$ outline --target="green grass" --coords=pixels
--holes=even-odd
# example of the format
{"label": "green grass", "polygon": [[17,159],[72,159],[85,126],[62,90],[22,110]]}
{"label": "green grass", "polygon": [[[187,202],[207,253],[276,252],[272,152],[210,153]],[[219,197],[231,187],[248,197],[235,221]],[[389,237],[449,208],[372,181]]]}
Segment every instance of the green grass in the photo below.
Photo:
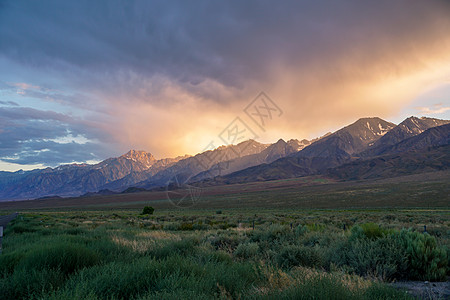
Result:
{"label": "green grass", "polygon": [[[231,299],[402,299],[408,299],[407,293],[388,286],[385,282],[404,279],[445,280],[448,273],[448,249],[450,245],[450,223],[448,211],[426,210],[310,210],[280,209],[244,210],[222,209],[221,215],[214,210],[155,210],[154,215],[140,215],[142,209],[136,210],[27,212],[23,213],[6,228],[2,254],[0,258],[0,287],[2,299]],[[428,234],[420,233],[427,224]]]}

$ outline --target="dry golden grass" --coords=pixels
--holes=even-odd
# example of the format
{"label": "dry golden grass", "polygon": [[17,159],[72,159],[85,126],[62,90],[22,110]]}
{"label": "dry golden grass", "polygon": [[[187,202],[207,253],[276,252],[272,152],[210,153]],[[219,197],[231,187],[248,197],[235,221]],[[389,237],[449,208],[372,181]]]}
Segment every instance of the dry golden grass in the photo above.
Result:
{"label": "dry golden grass", "polygon": [[156,240],[181,240],[181,237],[175,234],[165,231],[159,230],[155,230],[157,231],[149,231],[141,232],[136,235],[139,237],[146,238],[150,238]]}
{"label": "dry golden grass", "polygon": [[293,269],[293,276],[297,282],[306,280],[310,280],[319,279],[332,276],[337,280],[339,280],[348,290],[353,291],[360,290],[364,290],[368,288],[372,285],[374,281],[366,279],[356,275],[350,275],[339,271],[335,271],[330,273],[322,270],[314,269],[309,268],[300,266]]}
{"label": "dry golden grass", "polygon": [[296,282],[295,281],[294,278],[290,276],[282,270],[266,264],[265,262],[261,261],[259,265],[260,265],[260,270],[263,274],[266,279],[267,277],[267,283],[263,286],[255,287],[255,294],[260,295],[267,295],[270,291],[277,290],[281,291],[287,288]]}
{"label": "dry golden grass", "polygon": [[264,262],[260,262],[260,270],[264,275],[267,280],[266,284],[255,288],[255,294],[261,296],[266,295],[270,292],[275,290],[282,291],[292,286],[302,284],[305,282],[310,281],[318,280],[331,277],[335,280],[339,282],[350,291],[357,291],[366,290],[375,282],[356,275],[351,275],[340,272],[335,272],[329,273],[323,270],[314,269],[305,267],[296,267],[288,274],[282,270],[265,264]]}
{"label": "dry golden grass", "polygon": [[160,240],[166,240],[177,241],[181,240],[181,237],[175,234],[163,231],[146,231],[144,232],[140,232],[133,238],[126,238],[122,236],[115,234],[111,236],[112,241],[116,244],[131,248],[134,251],[140,253],[144,253],[149,250]]}
{"label": "dry golden grass", "polygon": [[131,240],[126,238],[115,235],[112,235],[111,238],[113,242],[119,245],[131,248],[134,251],[140,253],[144,253],[153,247],[155,243],[155,240],[151,239],[141,239],[137,240],[135,239]]}

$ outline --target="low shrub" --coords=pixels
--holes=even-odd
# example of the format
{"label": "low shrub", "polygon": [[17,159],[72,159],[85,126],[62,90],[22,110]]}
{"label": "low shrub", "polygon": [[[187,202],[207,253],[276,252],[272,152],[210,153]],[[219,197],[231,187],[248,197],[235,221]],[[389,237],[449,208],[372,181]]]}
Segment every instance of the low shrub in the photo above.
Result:
{"label": "low shrub", "polygon": [[164,259],[171,256],[178,255],[185,256],[193,253],[195,249],[194,249],[197,244],[198,246],[198,241],[192,238],[186,238],[179,241],[170,241],[166,242],[161,245],[154,248],[147,252],[148,255],[157,259]]}
{"label": "low shrub", "polygon": [[34,299],[47,292],[60,287],[65,283],[66,277],[61,271],[53,269],[52,270],[46,269],[37,270],[37,269],[28,270],[24,269],[20,269],[15,271],[12,275],[6,276],[0,279],[0,292],[1,290],[0,298],[4,300],[29,299]]}
{"label": "low shrub", "polygon": [[20,261],[24,255],[25,254],[21,251],[16,251],[9,253],[5,253],[1,255],[0,256],[0,276],[3,275],[7,276],[7,275],[11,274],[16,266]]}
{"label": "low shrub", "polygon": [[298,236],[302,236],[306,233],[308,232],[308,228],[307,226],[299,225],[294,229],[294,230],[295,235]]}
{"label": "low shrub", "polygon": [[152,215],[154,212],[154,208],[150,206],[145,206],[143,209],[142,214],[145,215],[147,214]]}
{"label": "low shrub", "polygon": [[69,274],[83,268],[95,265],[99,260],[97,253],[80,244],[61,243],[59,244],[52,244],[39,247],[38,246],[34,249],[26,253],[16,268],[22,268],[26,270],[40,270],[44,269],[53,270],[59,270],[65,274]]}
{"label": "low shrub", "polygon": [[405,278],[408,276],[407,269],[407,261],[404,250],[401,244],[391,237],[385,237],[373,240],[367,238],[357,239],[350,239],[341,243],[336,247],[335,251],[331,252],[330,262],[360,276],[370,276],[379,278],[385,280]]}
{"label": "low shrub", "polygon": [[355,282],[346,282],[336,275],[319,273],[315,274],[310,272],[310,274],[297,279],[296,281],[285,289],[272,289],[265,297],[257,296],[253,297],[253,299],[312,299],[340,299],[344,300],[351,299],[359,300],[364,299],[413,299],[407,293],[384,284],[374,283],[367,287],[362,286]]}
{"label": "low shrub", "polygon": [[291,268],[295,266],[314,267],[319,267],[323,266],[325,260],[319,248],[315,247],[310,247],[299,245],[289,245],[283,247],[280,252],[276,255],[275,259],[278,265],[283,268]]}
{"label": "low shrub", "polygon": [[410,279],[414,279],[434,281],[446,280],[446,277],[448,269],[448,259],[447,248],[437,246],[436,238],[427,234],[402,230],[400,233],[393,235],[402,245],[408,260],[408,273]]}
{"label": "low shrub", "polygon": [[253,258],[258,254],[259,248],[258,244],[253,242],[248,242],[250,243],[243,243],[239,244],[234,253],[235,256],[237,257],[246,259]]}
{"label": "low shrub", "polygon": [[192,223],[183,223],[181,224],[179,229],[184,231],[193,230],[194,226]]}
{"label": "low shrub", "polygon": [[384,279],[401,279],[428,280],[432,281],[445,280],[448,269],[448,257],[447,250],[443,247],[438,247],[435,237],[425,234],[404,230],[400,232],[388,231],[383,230],[373,225],[366,225],[364,226],[356,226],[352,228],[351,234],[348,240],[340,245],[332,255],[331,262],[363,276],[371,275]]}
{"label": "low shrub", "polygon": [[65,233],[71,235],[81,235],[85,233],[86,231],[84,229],[78,228],[70,228],[65,230]]}
{"label": "low shrub", "polygon": [[220,235],[216,235],[207,237],[205,241],[211,245],[217,250],[222,250],[230,253],[235,251],[235,250],[238,246],[243,240],[243,238],[242,237],[227,235],[229,234],[218,234]]}
{"label": "low shrub", "polygon": [[63,293],[70,291],[78,290],[79,296],[82,300],[87,295],[91,294],[103,299],[128,299],[136,296],[141,293],[145,293],[156,288],[156,278],[161,275],[160,270],[161,264],[149,259],[143,259],[130,263],[121,263],[113,262],[106,265],[93,267],[82,271],[70,279],[66,286],[66,291],[60,291]]}
{"label": "low shrub", "polygon": [[14,224],[11,229],[12,231],[13,232],[19,234],[29,232],[34,232],[37,230],[34,227],[20,224]]}
{"label": "low shrub", "polygon": [[366,224],[362,224],[359,226],[357,225],[353,227],[352,226],[350,239],[353,240],[364,238],[375,239],[380,238],[386,235],[391,234],[395,231],[385,229],[374,223],[364,223]]}
{"label": "low shrub", "polygon": [[180,228],[181,224],[179,223],[169,223],[171,224],[167,224],[163,226],[163,229],[166,230],[171,231],[175,231],[180,230]]}
{"label": "low shrub", "polygon": [[259,242],[267,242],[271,243],[275,241],[279,241],[287,239],[290,239],[292,236],[292,231],[291,231],[289,226],[285,225],[277,224],[273,224],[265,228],[259,228],[253,232],[251,237],[252,241]]}
{"label": "low shrub", "polygon": [[266,298],[267,299],[325,299],[354,299],[355,297],[354,293],[337,280],[328,276],[314,276],[314,277],[302,280],[302,281],[292,285],[285,289],[280,291],[274,290],[270,291]]}

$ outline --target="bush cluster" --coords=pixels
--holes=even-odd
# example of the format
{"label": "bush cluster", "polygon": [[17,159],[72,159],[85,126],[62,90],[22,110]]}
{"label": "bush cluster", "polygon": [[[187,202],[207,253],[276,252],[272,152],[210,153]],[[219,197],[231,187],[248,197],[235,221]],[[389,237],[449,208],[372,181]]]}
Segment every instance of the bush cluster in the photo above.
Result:
{"label": "bush cluster", "polygon": [[150,206],[145,206],[143,209],[142,214],[145,215],[152,215],[154,212],[154,208]]}

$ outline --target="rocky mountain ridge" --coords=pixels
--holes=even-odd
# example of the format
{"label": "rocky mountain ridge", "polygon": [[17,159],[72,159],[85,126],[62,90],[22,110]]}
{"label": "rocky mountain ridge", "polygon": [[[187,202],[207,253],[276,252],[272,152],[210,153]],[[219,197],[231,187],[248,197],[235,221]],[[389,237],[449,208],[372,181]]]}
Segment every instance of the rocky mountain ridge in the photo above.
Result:
{"label": "rocky mountain ridge", "polygon": [[[394,168],[389,172],[382,172],[381,167],[370,169],[372,165],[384,166],[395,165],[398,170],[402,169],[401,164],[409,165],[408,170],[429,170],[440,166],[445,168],[446,164],[435,160],[444,157],[449,143],[450,121],[428,118],[409,117],[398,125],[376,118],[363,118],[335,132],[313,140],[279,140],[272,144],[263,144],[253,140],[248,140],[235,145],[222,146],[191,156],[187,155],[174,158],[157,159],[150,153],[133,149],[121,156],[107,159],[97,164],[72,164],[38,170],[10,172],[0,172],[0,199],[27,199],[54,196],[73,196],[115,193],[124,191],[133,192],[167,186],[175,178],[180,182],[211,185],[278,179],[320,174],[324,174],[345,180],[396,173]],[[423,162],[423,168],[412,168],[413,161],[420,163],[421,158]],[[399,155],[405,155],[405,159],[398,159]],[[389,161],[385,165],[379,161]],[[444,155],[438,155],[444,150]],[[429,153],[424,153],[427,148]],[[343,174],[340,178],[339,171]]]}

